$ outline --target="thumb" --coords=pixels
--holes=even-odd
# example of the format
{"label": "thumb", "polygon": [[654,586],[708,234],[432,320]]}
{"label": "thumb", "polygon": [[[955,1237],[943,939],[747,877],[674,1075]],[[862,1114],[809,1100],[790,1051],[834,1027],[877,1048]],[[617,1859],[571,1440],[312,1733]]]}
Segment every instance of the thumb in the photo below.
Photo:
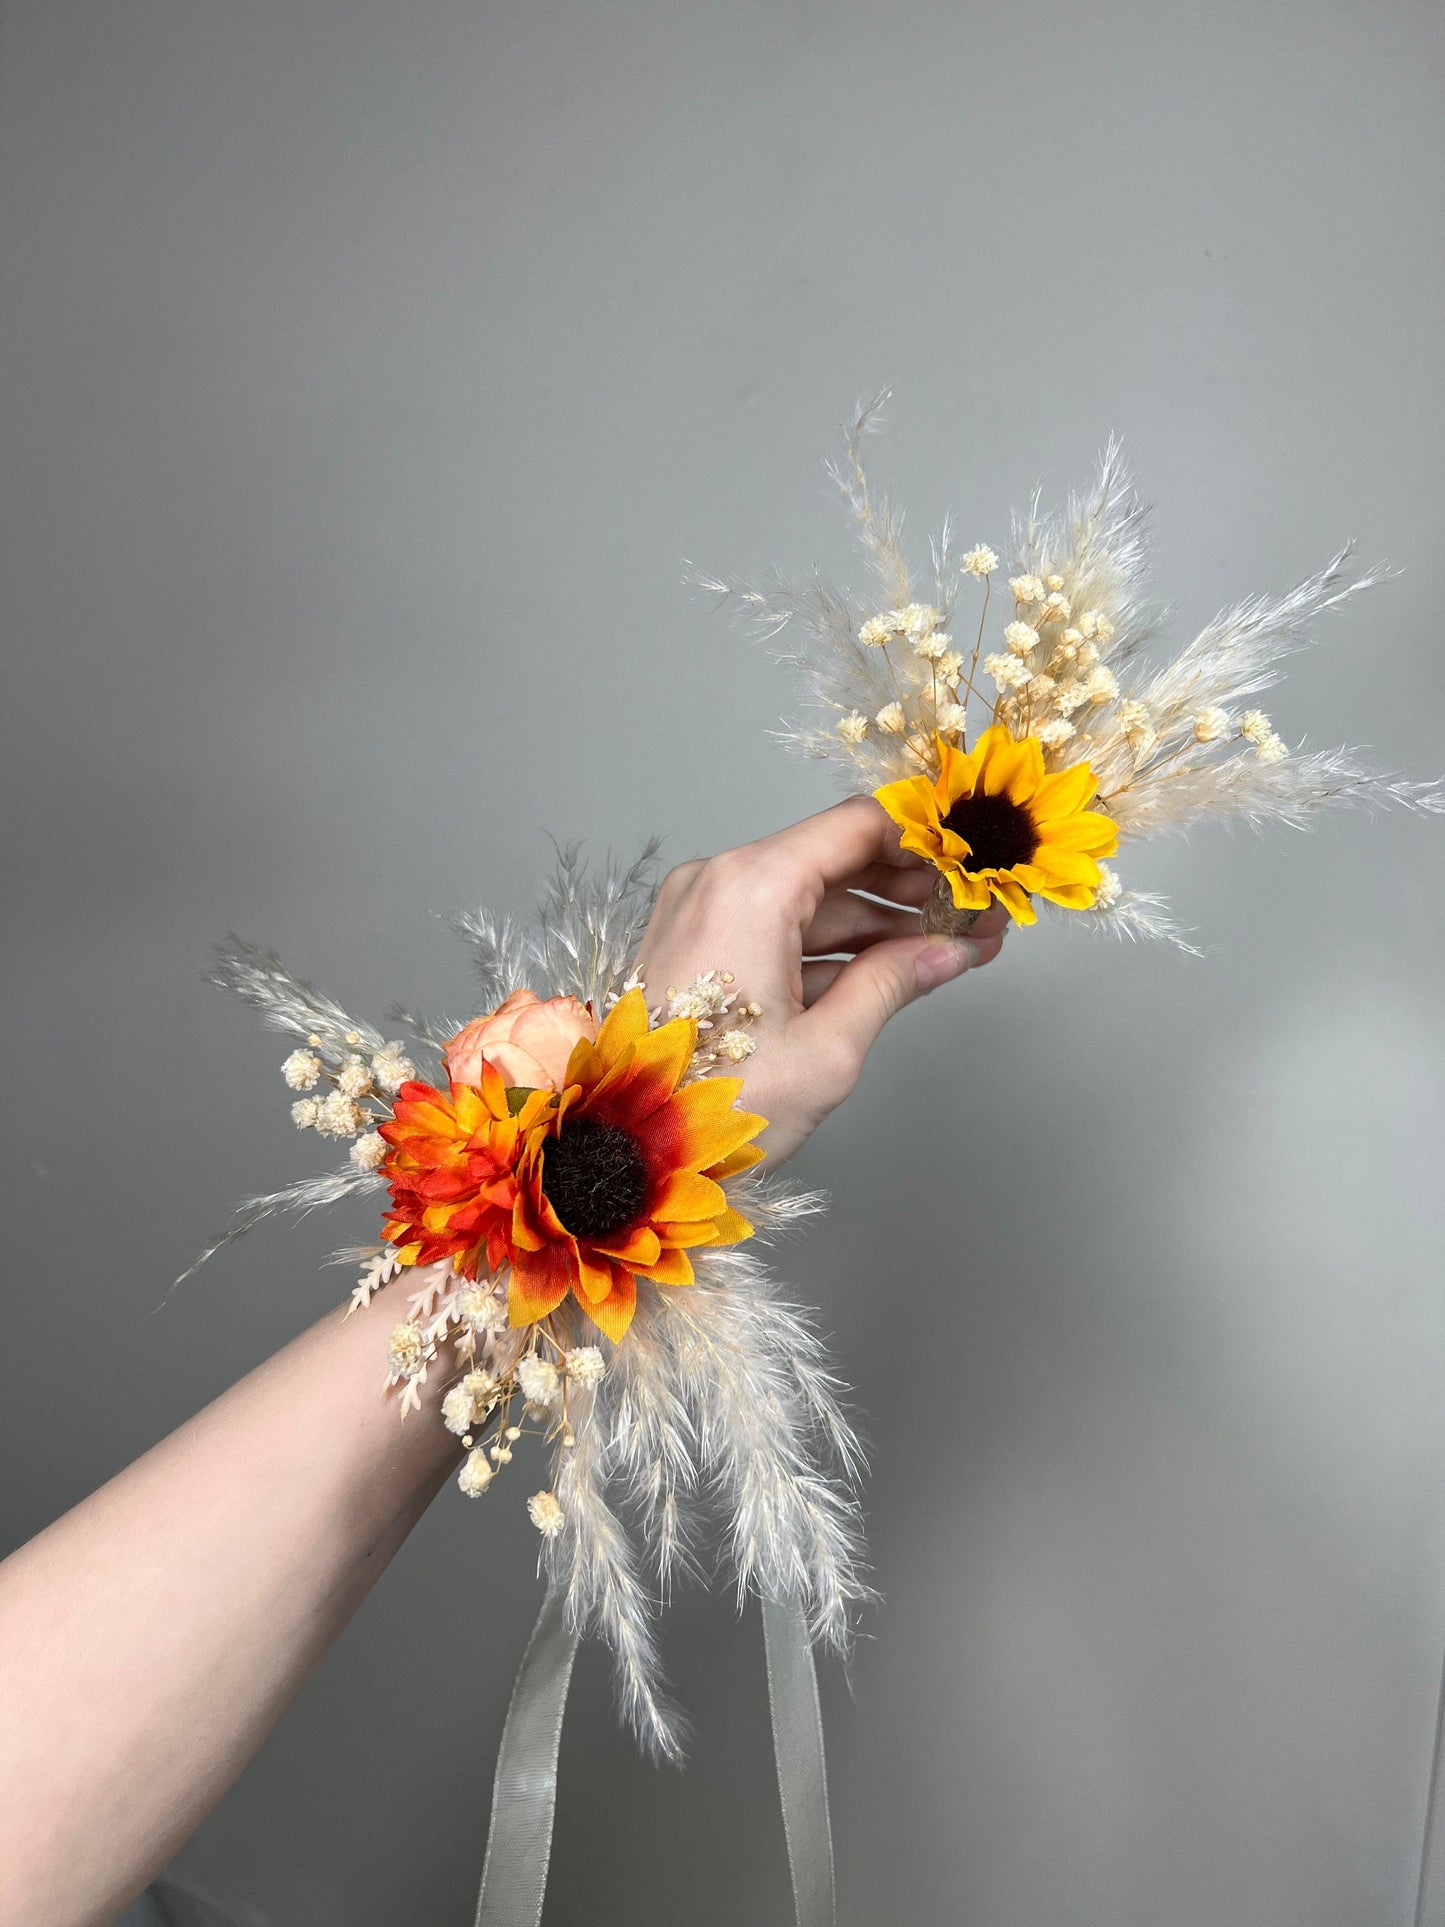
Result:
{"label": "thumb", "polygon": [[819,1033],[826,1029],[852,1046],[860,1064],[890,1018],[918,997],[992,956],[1002,944],[1000,936],[951,938],[933,935],[921,935],[875,943],[849,960],[801,1021]]}

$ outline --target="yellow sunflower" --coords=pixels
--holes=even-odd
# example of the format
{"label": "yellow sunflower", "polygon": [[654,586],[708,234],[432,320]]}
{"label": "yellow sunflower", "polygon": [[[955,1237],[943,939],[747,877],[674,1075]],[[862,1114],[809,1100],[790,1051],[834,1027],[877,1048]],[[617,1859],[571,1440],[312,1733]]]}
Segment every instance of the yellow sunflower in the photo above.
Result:
{"label": "yellow sunflower", "polygon": [[1046,773],[1041,745],[1030,735],[1016,740],[1005,725],[994,724],[968,753],[935,736],[939,772],[935,781],[921,775],[884,785],[873,793],[902,831],[901,848],[923,855],[948,879],[956,909],[980,911],[996,897],[1016,922],[1032,925],[1037,917],[1029,898],[1037,895],[1071,910],[1091,908],[1102,876],[1098,860],[1116,853],[1119,833],[1110,817],[1086,808],[1095,795],[1098,780],[1087,762]]}
{"label": "yellow sunflower", "polygon": [[637,1277],[673,1287],[694,1283],[689,1249],[739,1243],[753,1228],[728,1202],[721,1181],[760,1161],[764,1153],[749,1141],[765,1128],[765,1118],[736,1108],[742,1080],[711,1075],[685,1083],[697,1040],[696,1020],[680,1017],[650,1029],[644,994],[636,987],[624,994],[604,1020],[594,1043],[583,1037],[572,1049],[556,1105],[530,1127],[517,1164],[511,1231],[510,1321],[515,1327],[546,1317],[570,1292],[609,1339],[620,1340],[634,1315]]}

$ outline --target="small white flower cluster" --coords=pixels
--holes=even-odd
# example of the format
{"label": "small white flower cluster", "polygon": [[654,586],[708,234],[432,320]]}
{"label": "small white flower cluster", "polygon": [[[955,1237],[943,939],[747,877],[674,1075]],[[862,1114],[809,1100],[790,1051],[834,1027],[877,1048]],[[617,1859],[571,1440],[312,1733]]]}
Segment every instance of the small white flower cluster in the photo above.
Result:
{"label": "small white flower cluster", "polygon": [[941,618],[940,611],[931,605],[912,603],[871,618],[861,625],[857,639],[866,647],[884,647],[894,639],[905,639],[914,646],[932,636]]}
{"label": "small white flower cluster", "polygon": [[520,1361],[517,1371],[517,1379],[522,1395],[530,1405],[546,1410],[557,1404],[561,1396],[562,1379],[555,1365],[535,1354],[531,1354]]}
{"label": "small white flower cluster", "polygon": [[748,1058],[757,1046],[747,1027],[764,1014],[756,1002],[739,1002],[733,972],[711,970],[686,987],[667,986],[665,1005],[653,1015],[658,1022],[684,1017],[697,1022],[698,1038],[689,1073],[698,1077],[722,1064],[737,1066]]}
{"label": "small white flower cluster", "polygon": [[475,1333],[494,1334],[507,1327],[508,1317],[505,1297],[494,1289],[480,1285],[472,1285],[460,1290],[456,1300],[456,1308],[459,1316]]}
{"label": "small white flower cluster", "polygon": [[530,1497],[527,1503],[529,1515],[534,1526],[545,1539],[555,1538],[564,1529],[565,1515],[555,1493],[545,1490]]}
{"label": "small white flower cluster", "polygon": [[484,1422],[497,1402],[499,1395],[497,1383],[490,1373],[480,1368],[467,1372],[446,1394],[442,1403],[442,1417],[447,1429],[462,1436]]}
{"label": "small white flower cluster", "polygon": [[[312,1034],[307,1047],[294,1050],[281,1065],[283,1079],[291,1090],[313,1092],[326,1074],[333,1086],[328,1093],[299,1098],[291,1107],[292,1120],[299,1129],[314,1129],[323,1137],[356,1139],[350,1154],[352,1164],[361,1171],[376,1172],[386,1158],[388,1146],[375,1132],[366,1129],[378,1116],[362,1101],[368,1098],[389,1098],[417,1072],[400,1041],[389,1042],[369,1058],[355,1051],[348,1051],[330,1074],[317,1048],[323,1040]],[[347,1044],[360,1043],[360,1034],[354,1031],[346,1033]]]}
{"label": "small white flower cluster", "polygon": [[1255,746],[1257,759],[1270,764],[1282,760],[1288,752],[1284,741],[1274,730],[1267,715],[1256,708],[1245,713],[1240,720],[1239,731],[1241,737]]}

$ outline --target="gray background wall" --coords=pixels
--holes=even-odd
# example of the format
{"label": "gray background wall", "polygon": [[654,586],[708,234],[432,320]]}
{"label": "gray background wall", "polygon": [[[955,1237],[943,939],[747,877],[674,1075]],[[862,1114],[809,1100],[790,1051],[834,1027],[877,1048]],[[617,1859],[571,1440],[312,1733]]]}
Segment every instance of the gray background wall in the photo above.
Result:
{"label": "gray background wall", "polygon": [[[0,32],[3,237],[7,1248],[0,1537],[21,1541],[320,1312],[342,1283],[318,1261],[366,1219],[257,1236],[151,1318],[158,1291],[244,1191],[295,1172],[272,1041],[199,978],[213,937],[238,928],[369,1013],[397,994],[465,1012],[465,955],[428,913],[482,898],[525,908],[555,831],[625,848],[656,825],[674,858],[740,841],[832,800],[824,779],[764,740],[791,689],[680,585],[682,556],[719,568],[849,566],[818,463],[857,392],[894,380],[893,429],[874,449],[921,542],[951,503],[965,538],[999,541],[1031,482],[1082,479],[1111,427],[1129,436],[1182,631],[1239,594],[1295,581],[1349,534],[1408,573],[1338,620],[1276,708],[1287,732],[1358,741],[1417,775],[1441,769],[1442,27],[1432,4],[773,5],[8,3]],[[870,1536],[883,1596],[847,1686],[825,1678],[844,1922],[1033,1927],[1369,1927],[1412,1919],[1445,1623],[1445,1304],[1441,1236],[1440,826],[1339,818],[1310,839],[1201,837],[1138,856],[1214,945],[1203,963],[1098,945],[1053,926],[1013,938],[1003,964],[900,1020],[857,1097],[797,1162],[844,1201],[788,1258],[870,1412]],[[446,1494],[183,1864],[286,1927],[469,1920],[500,1713],[535,1603],[526,1520]],[[788,1919],[756,1622],[692,1598],[667,1638],[700,1738],[685,1776],[654,1775],[613,1729],[601,1662],[584,1662],[566,1736],[551,1927],[695,1927]]]}

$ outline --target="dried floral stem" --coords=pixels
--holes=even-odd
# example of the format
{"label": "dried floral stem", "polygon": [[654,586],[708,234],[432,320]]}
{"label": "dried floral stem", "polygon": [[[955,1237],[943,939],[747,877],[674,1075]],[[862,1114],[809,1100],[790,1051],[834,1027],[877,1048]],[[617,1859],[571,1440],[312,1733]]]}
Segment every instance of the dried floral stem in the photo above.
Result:
{"label": "dried floral stem", "polygon": [[920,912],[921,929],[926,933],[957,937],[966,935],[973,927],[981,913],[973,909],[959,910],[954,904],[950,887],[946,878],[940,875],[936,879],[932,893]]}

